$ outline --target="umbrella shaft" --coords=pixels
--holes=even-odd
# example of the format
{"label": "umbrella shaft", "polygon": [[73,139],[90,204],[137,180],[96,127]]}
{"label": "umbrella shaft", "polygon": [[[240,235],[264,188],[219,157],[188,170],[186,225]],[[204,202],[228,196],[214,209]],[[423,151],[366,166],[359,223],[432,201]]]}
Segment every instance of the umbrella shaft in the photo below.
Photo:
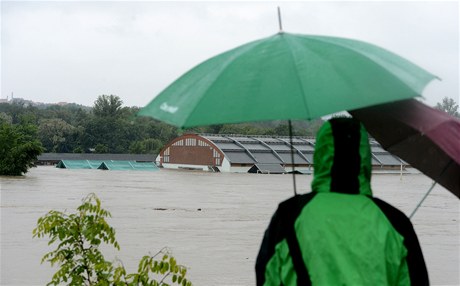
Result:
{"label": "umbrella shaft", "polygon": [[292,126],[291,120],[288,120],[289,132],[290,143],[291,153],[291,161],[292,167],[293,183],[294,195],[297,195],[296,188],[295,168],[294,155],[293,137]]}

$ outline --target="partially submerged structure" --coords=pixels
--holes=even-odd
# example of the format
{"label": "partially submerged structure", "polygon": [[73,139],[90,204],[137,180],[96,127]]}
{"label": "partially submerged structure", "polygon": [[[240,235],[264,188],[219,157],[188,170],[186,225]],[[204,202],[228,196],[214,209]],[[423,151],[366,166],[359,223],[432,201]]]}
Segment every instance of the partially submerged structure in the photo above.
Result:
{"label": "partially submerged structure", "polygon": [[124,170],[147,171],[156,171],[160,169],[152,162],[141,162],[131,161],[109,160],[105,161],[85,160],[61,160],[56,166],[57,168],[74,169],[91,169],[114,170]]}
{"label": "partially submerged structure", "polygon": [[37,165],[55,165],[62,161],[76,161],[100,161],[98,162],[115,160],[116,161],[125,161],[148,162],[155,162],[156,154],[114,154],[106,153],[102,154],[94,153],[44,153],[39,155],[37,159]]}
{"label": "partially submerged structure", "polygon": [[258,173],[277,174],[281,174],[286,173],[286,170],[279,164],[254,164],[248,171],[248,173]]}
{"label": "partially submerged structure", "polygon": [[74,169],[96,169],[101,165],[103,161],[93,160],[60,160],[56,166],[57,168]]}
{"label": "partially submerged structure", "polygon": [[159,170],[157,166],[152,162],[147,162],[125,161],[115,161],[111,160],[113,161],[104,161],[98,168],[98,169],[107,170],[128,170],[147,171],[154,171]]}
{"label": "partially submerged structure", "polygon": [[[192,134],[186,134],[172,140],[162,149],[156,160],[158,165],[165,168],[201,170],[219,172],[243,172],[266,173],[284,173],[291,172],[293,163],[297,172],[310,173],[314,164],[313,157],[315,142],[315,138],[299,137],[292,138],[292,147],[289,137],[254,136],[238,135]],[[374,169],[399,170],[408,164],[382,149],[376,141],[371,139],[372,165]],[[291,158],[291,148],[294,152],[294,164]]]}

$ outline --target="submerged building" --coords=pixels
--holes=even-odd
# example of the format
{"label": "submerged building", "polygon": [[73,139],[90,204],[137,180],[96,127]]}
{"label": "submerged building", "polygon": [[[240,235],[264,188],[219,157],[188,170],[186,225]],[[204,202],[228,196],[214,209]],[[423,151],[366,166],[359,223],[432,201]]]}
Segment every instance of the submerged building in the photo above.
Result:
{"label": "submerged building", "polygon": [[[315,138],[299,137],[292,138],[292,146],[289,137],[251,136],[242,135],[200,134],[186,134],[172,140],[161,150],[156,160],[158,166],[166,168],[200,170],[219,172],[247,172],[270,173],[286,173],[292,170],[293,161],[296,172],[311,173],[313,166],[313,157],[315,142]],[[395,169],[399,170],[408,164],[384,150],[375,140],[371,139],[372,165],[374,169]],[[295,151],[292,161],[291,149]]]}

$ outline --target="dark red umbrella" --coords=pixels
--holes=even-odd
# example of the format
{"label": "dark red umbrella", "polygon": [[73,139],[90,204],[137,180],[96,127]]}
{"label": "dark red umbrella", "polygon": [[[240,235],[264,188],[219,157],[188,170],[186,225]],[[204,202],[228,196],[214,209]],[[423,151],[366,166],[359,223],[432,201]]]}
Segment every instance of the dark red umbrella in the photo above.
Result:
{"label": "dark red umbrella", "polygon": [[460,120],[443,112],[430,107],[414,99],[409,99],[350,111],[351,115],[360,120],[365,126],[368,132],[381,144],[383,148],[404,160],[437,182],[458,197],[460,197]]}

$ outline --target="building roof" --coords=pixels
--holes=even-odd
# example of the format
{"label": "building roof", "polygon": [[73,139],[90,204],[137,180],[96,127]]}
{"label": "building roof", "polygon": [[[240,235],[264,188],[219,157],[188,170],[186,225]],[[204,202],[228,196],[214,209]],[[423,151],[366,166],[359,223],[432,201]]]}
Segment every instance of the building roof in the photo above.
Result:
{"label": "building roof", "polygon": [[68,169],[96,169],[101,165],[103,161],[93,160],[61,160],[56,166],[57,168]]}
{"label": "building roof", "polygon": [[109,160],[104,161],[90,160],[61,160],[56,166],[57,168],[68,169],[92,169],[115,170],[125,170],[148,171],[156,171],[160,169],[152,162],[121,161]]}
{"label": "building roof", "polygon": [[[272,164],[291,165],[291,146],[289,137],[285,136],[264,136],[242,135],[208,134],[197,134],[210,141],[221,150],[232,164]],[[309,165],[313,164],[313,157],[315,142],[315,138],[309,137],[294,137],[292,140],[294,152],[294,164]],[[372,156],[372,166],[383,166],[408,165],[404,161],[384,150],[378,142],[371,138],[370,141]]]}
{"label": "building roof", "polygon": [[95,160],[99,161],[112,160],[135,161],[142,162],[155,162],[156,154],[105,154],[83,153],[44,153],[38,156],[38,161],[50,161],[73,160]]}
{"label": "building roof", "polygon": [[[290,154],[291,146],[289,142],[289,137],[277,136],[252,136],[248,135],[200,134],[198,135],[210,141],[221,150],[232,164],[248,164],[252,163],[263,164],[291,164],[291,156]],[[296,153],[294,157],[296,164],[312,164],[302,152],[313,151],[314,147],[309,138],[298,137],[294,137],[292,141]]]}
{"label": "building roof", "polygon": [[146,162],[124,161],[116,161],[112,160],[110,161],[104,161],[98,168],[98,169],[109,170],[126,170],[147,171],[157,171],[160,169],[152,162]]}

